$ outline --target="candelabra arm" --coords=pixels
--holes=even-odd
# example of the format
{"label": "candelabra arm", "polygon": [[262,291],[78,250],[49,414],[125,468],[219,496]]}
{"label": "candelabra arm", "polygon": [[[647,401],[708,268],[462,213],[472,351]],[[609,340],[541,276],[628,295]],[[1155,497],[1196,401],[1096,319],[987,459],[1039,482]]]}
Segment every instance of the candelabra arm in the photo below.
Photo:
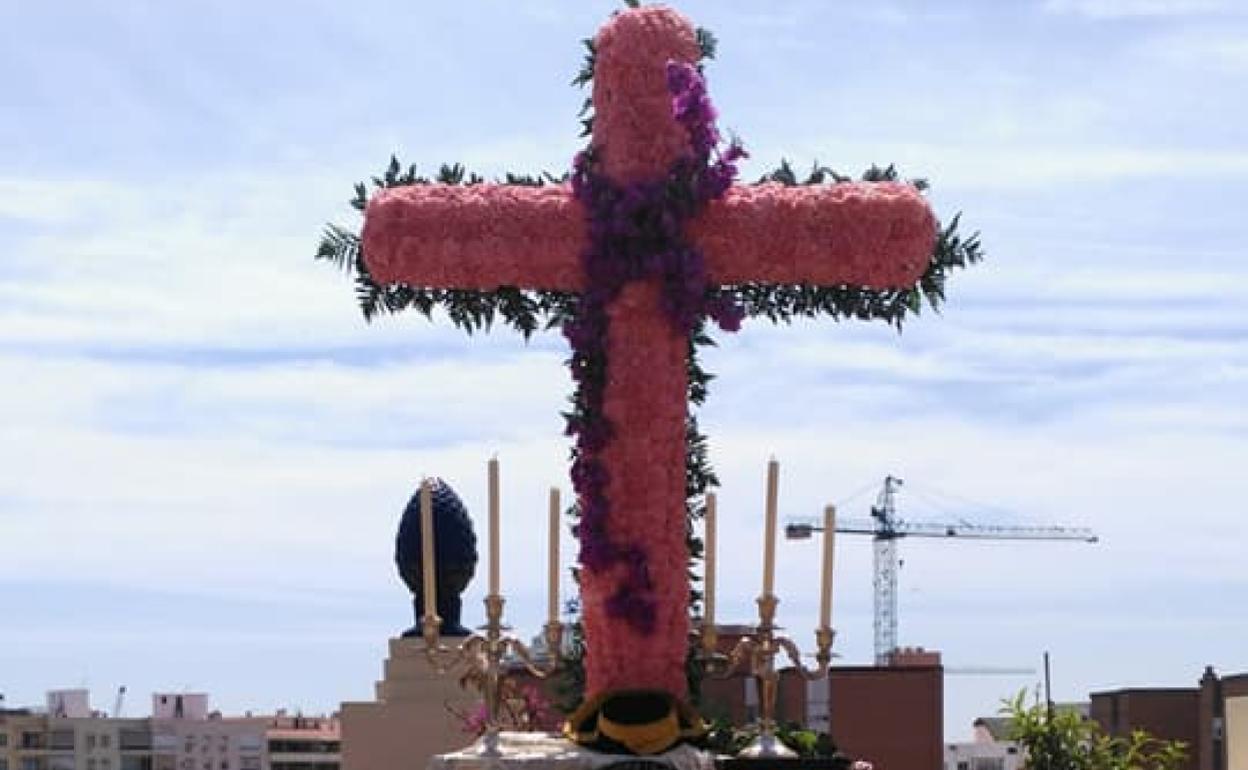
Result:
{"label": "candelabra arm", "polygon": [[506,649],[515,654],[529,673],[538,678],[545,678],[559,669],[561,661],[561,649],[563,633],[563,624],[557,621],[546,623],[544,630],[544,638],[549,656],[547,660],[541,663],[535,660],[529,647],[519,639],[514,637],[509,637],[502,641]]}
{"label": "candelabra arm", "polygon": [[742,637],[734,646],[728,656],[730,670],[734,670],[739,667],[742,663],[753,659],[759,650],[759,644],[755,639],[748,637]]}
{"label": "candelabra arm", "polygon": [[466,650],[472,638],[455,648],[451,648],[441,643],[440,630],[442,620],[437,614],[425,614],[421,620],[425,657],[433,669],[440,675],[446,674],[464,660],[466,656]]}
{"label": "candelabra arm", "polygon": [[775,637],[775,644],[782,648],[796,671],[807,680],[815,680],[825,678],[828,674],[832,656],[831,650],[835,632],[829,628],[821,628],[816,631],[816,663],[813,669],[802,663],[800,651],[795,643],[787,637]]}
{"label": "candelabra arm", "polygon": [[704,650],[700,656],[707,675],[719,679],[725,679],[731,676],[740,669],[743,663],[752,660],[757,644],[751,637],[741,637],[728,654]]}

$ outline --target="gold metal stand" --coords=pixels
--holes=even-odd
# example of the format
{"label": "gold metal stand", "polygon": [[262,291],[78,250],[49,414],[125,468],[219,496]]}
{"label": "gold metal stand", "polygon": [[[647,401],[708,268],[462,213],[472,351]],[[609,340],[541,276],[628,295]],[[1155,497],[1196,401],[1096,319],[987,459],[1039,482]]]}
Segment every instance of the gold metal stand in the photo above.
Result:
{"label": "gold metal stand", "polygon": [[504,601],[501,595],[491,594],[484,599],[487,622],[453,649],[441,644],[440,635],[441,617],[430,613],[421,618],[426,657],[439,673],[444,674],[463,665],[466,679],[476,682],[482,693],[486,709],[486,732],[465,753],[486,758],[497,758],[501,756],[499,745],[499,718],[502,684],[509,675],[502,665],[511,653],[530,674],[542,679],[559,669],[564,625],[557,621],[549,622],[542,628],[549,658],[543,662],[534,661],[531,649],[519,638],[509,633],[511,628],[502,624]]}
{"label": "gold metal stand", "polygon": [[774,758],[795,757],[796,753],[782,744],[775,735],[775,706],[780,675],[776,667],[776,659],[782,650],[805,681],[826,678],[832,657],[832,649],[835,632],[827,627],[816,629],[816,667],[811,669],[802,664],[800,650],[792,640],[776,633],[780,629],[773,624],[779,600],[772,594],[764,594],[757,599],[759,610],[759,623],[753,634],[742,637],[727,656],[717,652],[717,634],[712,624],[703,624],[701,635],[702,643],[701,657],[707,673],[718,678],[726,678],[732,675],[748,660],[748,674],[756,680],[759,696],[759,735],[751,744],[740,752],[738,756],[752,758]]}

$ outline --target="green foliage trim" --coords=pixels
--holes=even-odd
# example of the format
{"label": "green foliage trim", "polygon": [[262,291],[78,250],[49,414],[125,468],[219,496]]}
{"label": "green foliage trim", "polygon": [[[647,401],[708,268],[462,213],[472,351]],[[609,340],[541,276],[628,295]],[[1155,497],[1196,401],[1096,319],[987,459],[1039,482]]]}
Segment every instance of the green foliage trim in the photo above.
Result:
{"label": "green foliage trim", "polygon": [[710,30],[700,27],[696,28],[696,38],[700,51],[700,58],[704,60],[714,59],[718,42],[716,37]]}

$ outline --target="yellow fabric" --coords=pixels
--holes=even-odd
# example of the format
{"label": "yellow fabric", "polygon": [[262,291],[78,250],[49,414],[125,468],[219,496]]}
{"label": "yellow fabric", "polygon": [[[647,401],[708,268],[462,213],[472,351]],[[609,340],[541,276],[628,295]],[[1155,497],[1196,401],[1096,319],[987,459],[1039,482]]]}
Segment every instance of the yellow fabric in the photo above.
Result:
{"label": "yellow fabric", "polygon": [[[642,725],[623,725],[611,722],[602,715],[601,710],[606,701],[621,692],[616,691],[601,693],[594,698],[584,702],[569,716],[563,727],[563,733],[569,739],[582,745],[591,745],[602,736],[625,746],[636,754],[656,754],[672,747],[682,738],[697,738],[705,733],[705,725],[695,711],[683,702],[675,701],[667,714],[658,721]],[[586,725],[593,717],[594,727]]]}
{"label": "yellow fabric", "polygon": [[636,725],[626,725],[613,722],[600,713],[598,717],[598,729],[601,734],[626,746],[636,754],[645,755],[660,753],[675,744],[681,736],[681,730],[674,710],[670,710],[660,721]]}
{"label": "yellow fabric", "polygon": [[569,739],[582,744],[589,743],[598,737],[598,730],[585,730],[579,729],[589,716],[596,713],[606,698],[607,694],[601,694],[594,698],[583,702],[568,718],[564,725],[563,732]]}

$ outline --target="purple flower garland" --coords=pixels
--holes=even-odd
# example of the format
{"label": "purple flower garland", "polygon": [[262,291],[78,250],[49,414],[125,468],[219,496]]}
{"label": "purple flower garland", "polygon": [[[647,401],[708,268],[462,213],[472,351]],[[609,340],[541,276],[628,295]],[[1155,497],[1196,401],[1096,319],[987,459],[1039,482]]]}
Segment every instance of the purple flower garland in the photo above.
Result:
{"label": "purple flower garland", "polygon": [[689,336],[706,316],[727,331],[737,331],[745,312],[730,300],[708,298],[708,282],[703,255],[684,239],[683,228],[708,202],[723,195],[737,175],[736,162],[747,155],[735,140],[719,154],[720,135],[715,125],[716,112],[708,96],[703,76],[693,64],[668,62],[666,76],[674,117],[688,131],[691,151],[678,160],[663,179],[617,186],[599,172],[592,148],[575,156],[571,190],[588,212],[589,242],[581,257],[587,281],[575,317],[561,329],[572,347],[570,366],[576,386],[573,412],[566,415],[566,435],[575,436],[571,477],[581,505],[580,521],[575,530],[581,542],[580,564],[596,573],[621,563],[628,565],[624,579],[606,603],[607,612],[646,634],[653,632],[656,609],[648,569],[648,554],[639,544],[614,541],[607,528],[610,505],[605,492],[610,475],[598,456],[612,438],[613,429],[602,407],[607,375],[608,305],[628,282],[659,278],[663,283],[663,308],[678,332]]}

